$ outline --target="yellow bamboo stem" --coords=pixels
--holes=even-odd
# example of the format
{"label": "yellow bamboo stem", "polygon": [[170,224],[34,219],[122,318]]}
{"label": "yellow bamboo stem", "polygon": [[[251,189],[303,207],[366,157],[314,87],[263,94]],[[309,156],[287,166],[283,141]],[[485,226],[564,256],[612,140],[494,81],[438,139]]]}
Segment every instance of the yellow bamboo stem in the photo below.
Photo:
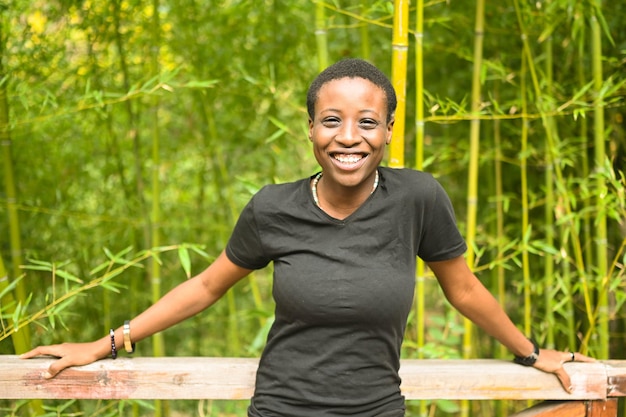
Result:
{"label": "yellow bamboo stem", "polygon": [[404,139],[406,107],[406,82],[408,47],[408,33],[409,1],[403,0],[394,0],[394,17],[392,47],[392,82],[396,92],[398,102],[395,117],[395,121],[393,133],[393,137],[390,147],[389,166],[396,168],[404,167]]}
{"label": "yellow bamboo stem", "polygon": [[[423,48],[424,28],[424,0],[418,0],[416,6],[415,54],[415,60],[416,72],[415,76],[416,102],[416,114],[415,118],[416,132],[416,144],[415,167],[419,170],[423,170],[424,154],[424,138],[425,134],[424,113],[424,64],[423,60],[424,53]],[[416,310],[416,330],[417,336],[418,358],[423,360],[424,352],[426,327],[425,322],[425,306],[426,302],[425,283],[425,265],[422,259],[417,259],[415,306]],[[425,401],[419,401],[419,416],[427,416],[428,412],[428,403]]]}
{"label": "yellow bamboo stem", "polygon": [[[480,119],[476,118],[470,121],[470,139],[468,181],[467,206],[467,226],[466,239],[470,247],[467,254],[467,263],[472,270],[475,265],[475,243],[477,216],[480,142]],[[477,115],[481,109],[481,82],[484,30],[484,11],[485,5],[484,0],[477,0],[475,14],[474,52],[473,59],[471,106],[471,115]],[[471,321],[464,318],[463,358],[471,358],[473,349],[472,341],[473,325]],[[461,401],[461,416],[469,416],[469,401]]]}

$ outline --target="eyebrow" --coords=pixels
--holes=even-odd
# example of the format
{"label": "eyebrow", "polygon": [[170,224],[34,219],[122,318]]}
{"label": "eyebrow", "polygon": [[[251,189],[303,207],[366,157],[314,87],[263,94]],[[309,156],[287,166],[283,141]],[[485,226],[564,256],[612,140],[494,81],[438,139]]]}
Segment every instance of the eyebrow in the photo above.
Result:
{"label": "eyebrow", "polygon": [[[342,111],[338,109],[332,108],[328,108],[326,109],[321,109],[319,113],[320,115],[327,112],[342,113]],[[377,116],[378,117],[382,117],[375,110],[369,109],[364,109],[359,111],[359,114],[367,113],[371,113]]]}

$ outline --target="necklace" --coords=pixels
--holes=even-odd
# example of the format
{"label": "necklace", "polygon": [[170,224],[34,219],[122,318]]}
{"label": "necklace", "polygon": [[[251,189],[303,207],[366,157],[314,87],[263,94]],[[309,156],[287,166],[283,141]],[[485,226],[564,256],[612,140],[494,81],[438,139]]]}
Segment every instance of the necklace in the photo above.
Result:
{"label": "necklace", "polygon": [[[319,208],[320,206],[319,200],[317,192],[317,187],[318,183],[322,176],[323,172],[319,172],[314,178],[312,182],[311,187],[312,195],[315,203]],[[378,170],[376,170],[375,175],[375,179],[372,190],[370,194],[373,193],[376,189],[378,185],[379,181],[379,175]]]}

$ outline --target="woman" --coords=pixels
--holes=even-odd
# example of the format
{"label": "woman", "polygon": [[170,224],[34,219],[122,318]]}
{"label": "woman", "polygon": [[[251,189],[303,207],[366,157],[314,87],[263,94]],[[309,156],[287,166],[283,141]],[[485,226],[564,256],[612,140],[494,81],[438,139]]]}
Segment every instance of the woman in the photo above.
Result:
{"label": "woman", "polygon": [[562,365],[567,361],[593,361],[582,354],[540,349],[517,329],[493,297],[469,269],[463,257],[467,247],[456,226],[452,206],[442,187],[428,174],[410,170],[379,167],[392,135],[396,97],[389,79],[374,66],[360,59],[347,59],[330,66],[313,81],[307,95],[309,134],[315,156],[323,170],[314,176],[291,183],[266,186],[245,206],[224,252],[205,271],[178,286],[125,326],[108,336],[90,343],[41,346],[23,355],[24,359],[39,355],[51,355],[61,358],[51,364],[45,376],[51,378],[66,367],[86,364],[105,357],[129,342],[128,331],[131,327],[133,341],[144,339],[208,308],[234,284],[254,270],[274,262],[273,296],[276,302],[275,320],[259,363],[255,392],[247,413],[251,417],[278,416],[404,416],[404,405],[398,373],[401,343],[413,299],[416,255],[423,259],[436,276],[448,300],[459,311],[507,347],[516,356],[516,362],[556,374],[566,390],[571,391],[570,380]]}

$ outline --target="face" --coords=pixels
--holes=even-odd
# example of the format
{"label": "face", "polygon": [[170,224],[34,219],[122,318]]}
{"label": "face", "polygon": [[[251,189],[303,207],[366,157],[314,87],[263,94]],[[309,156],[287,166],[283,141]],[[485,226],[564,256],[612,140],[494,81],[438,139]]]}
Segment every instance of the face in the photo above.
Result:
{"label": "face", "polygon": [[315,106],[314,120],[309,120],[309,137],[313,144],[314,154],[323,171],[324,180],[345,187],[371,186],[376,169],[383,158],[386,145],[390,143],[393,124],[393,118],[387,123],[386,97],[383,90],[371,82],[362,78],[343,78],[326,83],[320,90]]}

